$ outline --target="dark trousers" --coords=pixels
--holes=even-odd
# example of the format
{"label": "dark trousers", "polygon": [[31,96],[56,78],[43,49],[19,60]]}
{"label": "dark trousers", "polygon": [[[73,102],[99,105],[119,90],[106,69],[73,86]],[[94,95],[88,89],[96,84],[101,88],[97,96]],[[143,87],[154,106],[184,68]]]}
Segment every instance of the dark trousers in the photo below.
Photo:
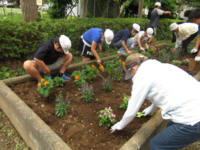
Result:
{"label": "dark trousers", "polygon": [[187,48],[189,44],[198,34],[198,32],[195,33],[191,35],[185,40],[183,42],[182,46],[182,50],[183,54],[187,54]]}

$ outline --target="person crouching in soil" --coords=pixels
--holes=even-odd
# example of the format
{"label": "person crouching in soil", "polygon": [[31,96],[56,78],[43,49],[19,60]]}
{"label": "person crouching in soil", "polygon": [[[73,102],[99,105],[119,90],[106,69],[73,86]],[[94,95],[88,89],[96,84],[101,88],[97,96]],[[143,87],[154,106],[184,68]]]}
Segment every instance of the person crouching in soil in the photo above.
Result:
{"label": "person crouching in soil", "polygon": [[149,47],[147,43],[148,38],[149,38],[151,37],[153,33],[153,29],[151,28],[146,29],[148,30],[142,31],[141,31],[134,36],[133,38],[133,42],[129,49],[132,51],[136,45],[137,46],[141,49],[140,50],[145,52],[145,50],[142,46],[142,44],[145,44],[146,48],[149,49]]}
{"label": "person crouching in soil", "polygon": [[102,42],[106,42],[106,44],[110,45],[112,40],[113,40],[114,34],[110,29],[103,30],[99,28],[92,28],[85,32],[81,37],[81,39],[79,45],[79,51],[81,55],[85,57],[82,61],[83,62],[95,59],[96,58],[99,65],[101,64],[101,60],[96,50],[97,47],[103,53],[105,52],[102,49],[101,44]]}
{"label": "person crouching in soil", "polygon": [[118,50],[118,53],[120,53],[124,55],[127,53],[128,54],[132,54],[132,51],[129,50],[130,47],[133,43],[133,39],[129,37],[131,37],[131,34],[134,35],[140,31],[140,26],[138,24],[134,23],[133,26],[128,29],[124,29],[119,31],[114,35],[113,44]]}
{"label": "person crouching in soil", "polygon": [[32,60],[26,60],[23,65],[26,72],[30,74],[31,76],[40,81],[42,78],[41,74],[39,73],[44,73],[50,80],[51,78],[51,74],[50,76],[51,71],[56,69],[60,68],[60,70],[57,76],[62,78],[66,81],[70,80],[70,78],[64,74],[68,66],[72,60],[72,55],[69,51],[69,50],[71,47],[71,43],[70,39],[66,36],[65,35],[61,35],[59,38],[51,39],[47,40],[43,42],[38,46],[31,59]]}
{"label": "person crouching in soil", "polygon": [[157,108],[161,108],[162,112],[161,114],[163,119],[170,120],[167,125],[166,129],[154,137],[150,142],[150,150],[167,150],[165,149],[174,150],[178,150],[200,139],[200,99],[199,95],[200,83],[196,79],[189,75],[183,70],[173,65],[166,63],[162,63],[156,60],[149,60],[141,54],[136,53],[127,57],[125,63],[126,73],[125,78],[126,80],[132,78],[133,84],[132,88],[131,97],[129,100],[127,109],[121,120],[111,127],[111,131],[112,133],[118,130],[121,130],[133,120],[139,110],[145,99],[149,100],[153,104],[147,108],[143,110],[145,116],[149,114],[154,112]]}

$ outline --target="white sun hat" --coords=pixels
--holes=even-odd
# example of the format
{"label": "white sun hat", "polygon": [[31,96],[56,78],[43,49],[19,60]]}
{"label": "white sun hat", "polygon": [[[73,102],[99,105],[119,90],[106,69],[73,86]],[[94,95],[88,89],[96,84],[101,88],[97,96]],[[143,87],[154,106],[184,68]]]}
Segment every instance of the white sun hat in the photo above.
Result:
{"label": "white sun hat", "polygon": [[170,26],[170,30],[173,31],[178,27],[177,23],[172,23]]}
{"label": "white sun hat", "polygon": [[161,7],[161,3],[160,2],[156,2],[154,6],[156,6]]}
{"label": "white sun hat", "polygon": [[150,38],[153,34],[153,29],[152,28],[148,28],[147,31],[148,38],[149,36]]}
{"label": "white sun hat", "polygon": [[139,32],[140,30],[140,25],[139,25],[135,23],[134,22],[133,27],[134,29]]}
{"label": "white sun hat", "polygon": [[70,39],[66,36],[65,35],[61,35],[59,39],[59,41],[64,53],[67,54],[69,53],[69,49],[71,48],[71,43]]}
{"label": "white sun hat", "polygon": [[104,33],[105,40],[108,45],[110,45],[112,40],[113,40],[114,36],[114,34],[112,30],[108,29],[106,29]]}

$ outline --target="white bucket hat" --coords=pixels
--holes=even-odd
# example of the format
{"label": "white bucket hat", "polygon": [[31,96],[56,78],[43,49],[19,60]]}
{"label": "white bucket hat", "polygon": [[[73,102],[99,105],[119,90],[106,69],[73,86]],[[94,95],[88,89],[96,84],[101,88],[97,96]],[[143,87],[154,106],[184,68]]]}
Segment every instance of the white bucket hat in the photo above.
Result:
{"label": "white bucket hat", "polygon": [[173,31],[179,26],[175,23],[172,23],[170,26],[170,30]]}
{"label": "white bucket hat", "polygon": [[71,43],[70,39],[66,36],[65,35],[61,35],[59,39],[59,41],[64,53],[67,54],[69,53],[69,49],[71,48]]}
{"label": "white bucket hat", "polygon": [[153,29],[152,28],[148,28],[146,32],[147,32],[148,37],[151,37],[153,34]]}
{"label": "white bucket hat", "polygon": [[140,30],[140,25],[139,25],[135,23],[134,22],[133,27],[134,29],[139,32]]}
{"label": "white bucket hat", "polygon": [[156,6],[161,7],[161,3],[160,2],[156,2],[154,6]]}
{"label": "white bucket hat", "polygon": [[104,33],[105,40],[108,45],[110,45],[112,40],[113,40],[114,36],[114,34],[112,30],[108,29],[106,29]]}

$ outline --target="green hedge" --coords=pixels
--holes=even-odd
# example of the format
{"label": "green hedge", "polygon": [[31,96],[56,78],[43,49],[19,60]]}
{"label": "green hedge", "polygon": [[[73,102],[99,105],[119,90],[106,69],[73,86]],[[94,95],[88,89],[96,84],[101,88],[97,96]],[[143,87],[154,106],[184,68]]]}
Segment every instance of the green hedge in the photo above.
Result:
{"label": "green hedge", "polygon": [[[64,34],[70,38],[72,42],[72,47],[71,52],[75,51],[77,48],[80,40],[80,36],[86,31],[91,28],[95,27],[104,29],[105,28],[110,28],[115,33],[120,30],[125,29],[131,27],[133,23],[137,23],[141,25],[141,30],[144,30],[148,25],[149,21],[148,19],[130,18],[123,19],[123,18],[116,19],[98,18],[78,18],[74,19],[67,20],[65,19],[61,20],[61,19],[57,20],[41,22],[32,22],[28,23],[20,22],[18,23],[6,20],[0,20],[0,58],[11,57],[19,57],[22,55],[28,56],[32,55],[35,50],[40,43],[45,40],[53,38],[58,37],[62,34]],[[172,39],[172,34],[169,28],[169,25],[174,22],[178,22],[180,20],[160,19],[159,22],[159,26],[157,29],[157,33],[156,38],[161,40],[166,39]]]}

